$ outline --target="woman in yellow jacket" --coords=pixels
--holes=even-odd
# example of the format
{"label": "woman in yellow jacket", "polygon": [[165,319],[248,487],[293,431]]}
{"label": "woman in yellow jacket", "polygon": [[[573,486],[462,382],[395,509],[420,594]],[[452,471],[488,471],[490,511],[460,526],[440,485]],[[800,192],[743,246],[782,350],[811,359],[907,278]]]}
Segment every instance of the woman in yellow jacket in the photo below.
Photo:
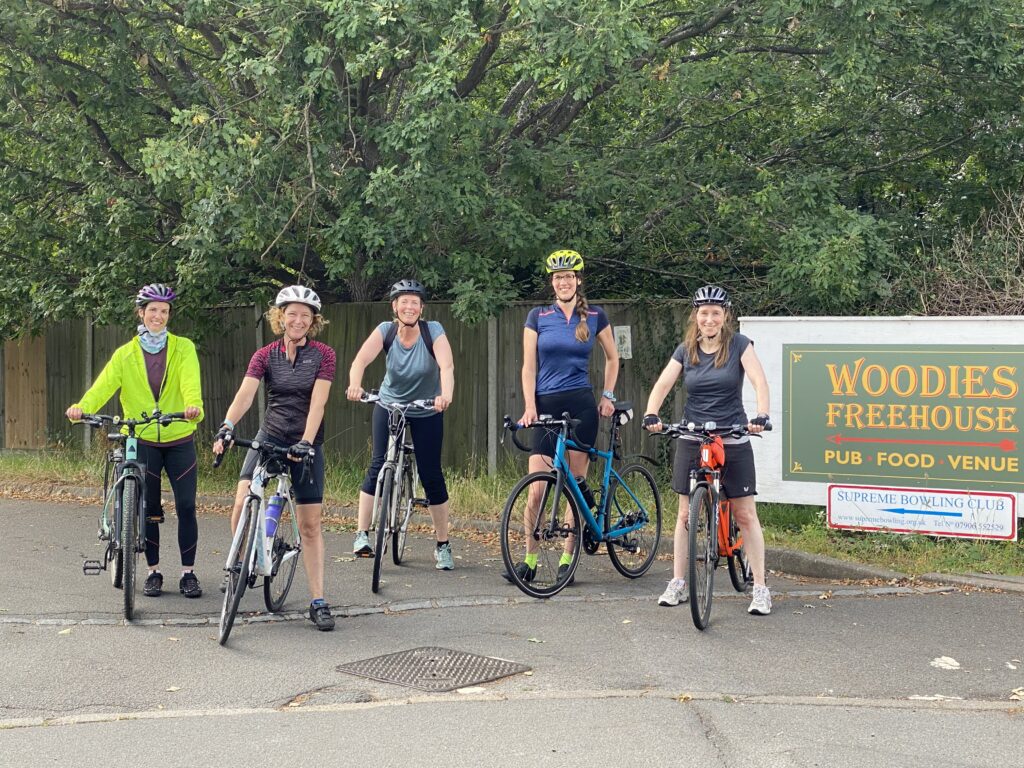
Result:
{"label": "woman in yellow jacket", "polygon": [[170,334],[166,329],[175,292],[164,284],[151,284],[140,289],[135,301],[139,318],[138,335],[130,342],[117,349],[94,383],[80,400],[67,409],[66,416],[73,421],[81,419],[83,413],[95,413],[119,388],[121,408],[124,418],[137,418],[158,408],[162,413],[183,412],[189,421],[160,426],[156,423],[139,438],[139,459],[147,465],[146,506],[149,512],[146,527],[146,555],[149,571],[143,593],[154,598],[162,593],[163,579],[159,563],[159,535],[161,470],[166,471],[174,493],[182,568],[179,590],[188,598],[199,598],[203,592],[193,569],[199,535],[195,507],[197,480],[196,453],[193,438],[196,425],[203,417],[199,364],[194,344],[188,339]]}

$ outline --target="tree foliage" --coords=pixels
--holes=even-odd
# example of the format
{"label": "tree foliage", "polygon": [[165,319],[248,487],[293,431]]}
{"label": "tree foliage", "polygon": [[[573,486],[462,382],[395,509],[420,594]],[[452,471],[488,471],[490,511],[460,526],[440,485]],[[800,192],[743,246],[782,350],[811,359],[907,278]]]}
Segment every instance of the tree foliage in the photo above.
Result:
{"label": "tree foliage", "polygon": [[0,248],[0,319],[6,335],[64,315],[91,312],[99,319],[113,319],[136,284],[156,279],[178,283],[190,308],[267,298],[281,282],[310,281],[329,299],[377,299],[396,275],[415,274],[470,321],[485,316],[503,302],[538,290],[538,259],[553,247],[576,247],[587,256],[591,295],[679,296],[712,279],[732,286],[748,311],[823,313],[921,310],[918,274],[999,198],[1021,186],[1023,37],[1018,2],[752,0],[197,0],[7,0],[0,9]]}

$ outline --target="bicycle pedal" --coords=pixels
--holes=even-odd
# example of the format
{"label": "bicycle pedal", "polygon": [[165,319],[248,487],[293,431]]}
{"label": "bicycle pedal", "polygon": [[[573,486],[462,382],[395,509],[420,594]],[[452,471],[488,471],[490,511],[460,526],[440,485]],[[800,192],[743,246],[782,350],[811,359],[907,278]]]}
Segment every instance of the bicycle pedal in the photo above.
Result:
{"label": "bicycle pedal", "polygon": [[430,505],[426,498],[413,498],[412,501],[413,506],[421,508],[426,508]]}
{"label": "bicycle pedal", "polygon": [[98,560],[85,560],[82,567],[83,571],[83,575],[98,575],[103,569],[102,563]]}

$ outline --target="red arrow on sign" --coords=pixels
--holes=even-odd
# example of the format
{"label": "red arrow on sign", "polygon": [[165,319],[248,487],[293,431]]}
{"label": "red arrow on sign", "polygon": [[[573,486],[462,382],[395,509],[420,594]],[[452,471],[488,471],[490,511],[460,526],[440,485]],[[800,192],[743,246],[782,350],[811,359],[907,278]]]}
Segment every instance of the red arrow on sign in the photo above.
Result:
{"label": "red arrow on sign", "polygon": [[999,442],[957,441],[897,439],[852,437],[844,436],[837,434],[825,437],[827,441],[837,444],[856,442],[861,443],[872,443],[949,446],[966,447],[988,447],[997,448],[1005,452],[1016,451],[1016,442],[1006,438]]}

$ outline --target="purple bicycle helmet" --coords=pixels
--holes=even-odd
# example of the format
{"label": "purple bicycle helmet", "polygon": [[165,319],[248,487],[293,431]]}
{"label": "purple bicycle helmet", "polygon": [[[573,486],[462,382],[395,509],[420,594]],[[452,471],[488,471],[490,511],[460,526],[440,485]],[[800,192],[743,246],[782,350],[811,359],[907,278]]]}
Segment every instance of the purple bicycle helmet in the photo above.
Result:
{"label": "purple bicycle helmet", "polygon": [[138,292],[135,301],[137,307],[144,307],[151,302],[164,302],[170,304],[175,300],[176,296],[174,290],[167,285],[162,283],[152,283],[141,288]]}

